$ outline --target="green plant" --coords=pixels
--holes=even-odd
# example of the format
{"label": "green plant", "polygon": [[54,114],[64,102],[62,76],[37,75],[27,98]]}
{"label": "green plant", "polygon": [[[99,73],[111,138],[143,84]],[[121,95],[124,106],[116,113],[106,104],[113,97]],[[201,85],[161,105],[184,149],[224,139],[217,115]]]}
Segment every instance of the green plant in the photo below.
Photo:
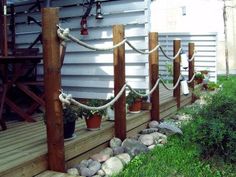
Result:
{"label": "green plant", "polygon": [[73,122],[77,120],[79,116],[78,111],[78,109],[74,106],[71,105],[65,108],[63,108],[63,120],[64,124],[68,123],[69,122]]}
{"label": "green plant", "polygon": [[[87,119],[91,116],[96,113],[97,114],[101,116],[106,116],[107,111],[106,110],[106,109],[97,110],[95,109],[96,110],[91,110],[80,107],[78,111],[79,112],[79,116],[82,118],[87,118]],[[93,99],[88,100],[86,103],[88,106],[96,107],[101,106],[105,104],[105,101],[103,100]]]}
{"label": "green plant", "polygon": [[[142,97],[131,91],[130,91],[127,96],[126,99],[126,103],[130,106],[136,101],[140,100],[141,102],[142,98]],[[135,90],[138,92],[142,94],[145,93],[145,90]]]}
{"label": "green plant", "polygon": [[220,87],[220,85],[214,82],[208,82],[207,85],[207,89],[212,90],[214,90]]}
{"label": "green plant", "polygon": [[204,79],[204,74],[200,72],[197,72],[195,75],[195,79]]}

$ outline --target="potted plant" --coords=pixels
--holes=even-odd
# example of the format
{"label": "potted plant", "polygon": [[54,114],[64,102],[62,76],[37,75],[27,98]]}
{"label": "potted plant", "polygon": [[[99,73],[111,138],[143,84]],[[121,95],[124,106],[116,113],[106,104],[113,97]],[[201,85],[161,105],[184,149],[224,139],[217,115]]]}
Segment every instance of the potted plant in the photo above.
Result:
{"label": "potted plant", "polygon": [[[142,97],[138,95],[131,91],[130,91],[126,98],[126,102],[128,105],[128,110],[132,113],[139,113],[141,109],[142,105]],[[140,93],[142,91],[138,91],[138,90],[136,91]]]}
{"label": "potted plant", "polygon": [[207,86],[207,90],[212,91],[213,91],[221,86],[218,85],[220,84],[218,84],[214,82],[208,82]]}
{"label": "potted plant", "polygon": [[204,78],[204,74],[200,72],[198,72],[195,74],[195,78],[194,78],[197,84],[201,84],[202,83]]}
{"label": "potted plant", "polygon": [[63,108],[63,115],[64,131],[64,139],[70,139],[74,137],[75,137],[75,133],[74,135],[76,120],[78,119],[78,115],[76,107],[70,105],[70,106]]}
{"label": "potted plant", "polygon": [[[80,117],[85,119],[88,131],[89,130],[96,130],[100,129],[100,128],[102,117],[106,115],[107,111],[105,109],[99,110],[91,110],[80,107],[79,110],[79,115]],[[104,105],[105,102],[102,100],[95,99],[91,99],[91,100],[86,101],[86,103],[88,106],[97,107],[103,105]]]}

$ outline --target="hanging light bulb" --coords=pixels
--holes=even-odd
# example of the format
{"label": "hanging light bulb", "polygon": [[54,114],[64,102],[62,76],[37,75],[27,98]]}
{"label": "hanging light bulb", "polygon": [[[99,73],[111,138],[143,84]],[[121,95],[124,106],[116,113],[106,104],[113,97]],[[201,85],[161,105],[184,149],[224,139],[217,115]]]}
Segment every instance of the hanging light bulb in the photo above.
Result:
{"label": "hanging light bulb", "polygon": [[188,85],[186,80],[182,75],[182,80],[180,81],[181,85],[181,89],[183,94],[186,96],[189,94],[189,90]]}
{"label": "hanging light bulb", "polygon": [[181,64],[183,68],[183,69],[187,69],[188,67],[188,63],[189,65],[188,60],[188,58],[186,53],[182,52],[181,55]]}
{"label": "hanging light bulb", "polygon": [[98,1],[96,3],[96,19],[103,19],[103,15],[101,11],[101,3],[102,2]]}
{"label": "hanging light bulb", "polygon": [[81,35],[88,35],[87,21],[87,18],[85,17],[83,17],[80,23],[81,27]]}

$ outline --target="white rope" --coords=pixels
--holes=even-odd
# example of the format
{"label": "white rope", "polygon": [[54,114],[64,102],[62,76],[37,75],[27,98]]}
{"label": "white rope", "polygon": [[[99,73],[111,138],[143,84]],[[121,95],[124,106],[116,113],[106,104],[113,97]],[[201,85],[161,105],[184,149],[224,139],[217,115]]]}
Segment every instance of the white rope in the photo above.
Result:
{"label": "white rope", "polygon": [[190,80],[188,81],[187,82],[187,83],[191,83],[194,79],[196,74],[195,72],[194,74]]}
{"label": "white rope", "polygon": [[167,86],[162,78],[160,78],[160,80],[165,88],[168,90],[172,90],[176,89],[182,77],[180,74],[179,77],[175,85],[173,86],[175,87],[171,87],[171,88]]}
{"label": "white rope", "polygon": [[127,38],[126,42],[132,49],[138,53],[143,54],[150,54],[156,51],[157,50],[159,50],[157,49],[161,46],[159,45],[158,45],[151,50],[146,52],[147,51],[140,50],[133,46],[128,40]]}
{"label": "white rope", "polygon": [[105,109],[110,106],[114,104],[120,97],[122,95],[126,88],[127,84],[124,84],[124,85],[116,96],[116,97],[109,102],[104,105],[96,107],[89,106],[81,103],[77,101],[71,97],[61,91],[61,94],[59,96],[60,101],[65,104],[68,104],[69,101],[69,105],[71,104],[82,107],[83,108],[90,110],[101,110]]}
{"label": "white rope", "polygon": [[128,39],[125,39],[117,44],[113,46],[109,47],[102,47],[104,48],[95,47],[80,40],[75,37],[69,33],[69,29],[64,29],[60,27],[57,31],[58,37],[62,39],[62,40],[66,40],[66,41],[70,40],[82,46],[92,50],[99,51],[107,51],[112,50],[118,47],[119,47],[124,44],[127,40]]}
{"label": "white rope", "polygon": [[174,57],[171,57],[167,55],[164,51],[164,50],[161,46],[159,47],[161,51],[166,58],[171,60],[175,60],[180,54],[182,50],[181,48],[180,48]]}
{"label": "white rope", "polygon": [[190,62],[193,61],[194,57],[195,59],[196,52],[195,50],[191,58],[187,60]]}
{"label": "white rope", "polygon": [[129,85],[127,83],[127,86],[130,90],[131,91],[135,93],[137,95],[141,97],[145,97],[151,95],[155,90],[159,84],[160,80],[161,79],[158,79],[153,87],[148,93],[144,94],[140,93],[135,90]]}

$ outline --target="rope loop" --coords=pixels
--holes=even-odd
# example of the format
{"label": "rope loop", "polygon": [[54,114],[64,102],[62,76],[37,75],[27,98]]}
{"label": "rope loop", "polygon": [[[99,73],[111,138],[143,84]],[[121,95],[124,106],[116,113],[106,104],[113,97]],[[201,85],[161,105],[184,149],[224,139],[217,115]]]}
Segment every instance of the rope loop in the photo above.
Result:
{"label": "rope loop", "polygon": [[174,60],[179,56],[182,51],[182,48],[180,48],[174,57],[171,57],[167,55],[162,47],[160,45],[160,49],[163,54],[166,58],[170,60]]}
{"label": "rope loop", "polygon": [[176,83],[173,87],[169,87],[167,86],[162,78],[160,78],[160,80],[165,88],[168,90],[175,90],[179,84],[181,79],[182,79],[182,75],[179,75],[178,79]]}

